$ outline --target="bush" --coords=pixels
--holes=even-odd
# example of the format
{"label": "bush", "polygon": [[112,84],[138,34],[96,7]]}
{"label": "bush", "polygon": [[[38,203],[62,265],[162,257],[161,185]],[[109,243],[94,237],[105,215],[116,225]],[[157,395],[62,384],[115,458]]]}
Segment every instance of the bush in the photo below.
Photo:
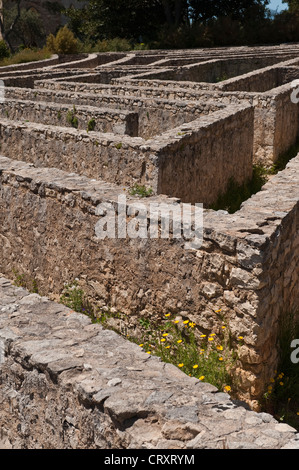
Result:
{"label": "bush", "polygon": [[47,38],[47,47],[51,52],[62,55],[67,54],[74,54],[78,52],[79,48],[79,43],[72,32],[65,26],[59,30],[56,37],[51,33]]}
{"label": "bush", "polygon": [[4,40],[0,40],[0,60],[5,59],[3,58],[8,58],[10,56],[10,52],[8,47],[5,41]]}

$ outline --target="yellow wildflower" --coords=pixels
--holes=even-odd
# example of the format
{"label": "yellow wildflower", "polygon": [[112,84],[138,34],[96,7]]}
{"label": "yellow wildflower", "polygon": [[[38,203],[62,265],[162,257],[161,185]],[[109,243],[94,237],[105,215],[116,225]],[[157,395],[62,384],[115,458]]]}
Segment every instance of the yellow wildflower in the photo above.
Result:
{"label": "yellow wildflower", "polygon": [[183,320],[183,324],[188,324],[189,322],[189,320],[185,320],[184,322]]}
{"label": "yellow wildflower", "polygon": [[198,365],[196,363],[193,367],[193,369],[197,369],[198,367]]}
{"label": "yellow wildflower", "polygon": [[219,345],[218,347],[217,345],[217,349],[221,351],[223,350],[223,346]]}
{"label": "yellow wildflower", "polygon": [[200,379],[199,380],[203,381],[202,380],[206,377],[204,376],[202,376],[198,378]]}
{"label": "yellow wildflower", "polygon": [[182,363],[178,364],[178,368],[179,366],[180,368],[184,366],[184,365],[185,364]]}
{"label": "yellow wildflower", "polygon": [[177,343],[181,343],[183,341],[181,340],[177,340]]}
{"label": "yellow wildflower", "polygon": [[228,392],[231,391],[231,387],[230,386],[226,386],[225,385],[224,390]]}

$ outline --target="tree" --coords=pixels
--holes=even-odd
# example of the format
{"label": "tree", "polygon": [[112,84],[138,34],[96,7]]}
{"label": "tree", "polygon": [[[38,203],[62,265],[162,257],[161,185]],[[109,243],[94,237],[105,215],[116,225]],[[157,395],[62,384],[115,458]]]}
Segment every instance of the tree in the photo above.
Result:
{"label": "tree", "polygon": [[37,47],[41,41],[45,39],[45,33],[42,22],[40,16],[36,11],[32,10],[21,9],[21,14],[17,21],[13,30],[12,35],[21,41],[22,45],[26,47]]}
{"label": "tree", "polygon": [[21,0],[16,0],[15,2],[14,9],[16,10],[11,21],[9,23],[6,21],[6,17],[7,13],[6,7],[8,3],[6,0],[1,0],[0,5],[0,27],[1,35],[3,39],[7,44],[10,50],[13,51],[13,47],[11,41],[10,42],[10,37],[13,32],[16,25],[21,15]]}

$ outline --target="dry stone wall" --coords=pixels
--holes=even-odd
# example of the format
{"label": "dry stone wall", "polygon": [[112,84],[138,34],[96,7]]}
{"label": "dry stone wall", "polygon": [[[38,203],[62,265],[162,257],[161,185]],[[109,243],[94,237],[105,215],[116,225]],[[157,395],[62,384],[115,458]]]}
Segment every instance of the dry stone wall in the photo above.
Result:
{"label": "dry stone wall", "polygon": [[[184,51],[143,51],[132,53],[86,55],[45,64],[17,72],[6,67],[0,77],[5,83],[5,100],[0,105],[0,273],[12,280],[15,271],[35,281],[42,296],[59,297],[65,284],[77,279],[90,301],[105,309],[113,308],[125,314],[127,331],[136,332],[140,318],[159,321],[164,314],[171,313],[195,322],[197,334],[220,331],[220,316],[229,325],[234,345],[240,335],[244,338],[238,361],[238,396],[257,411],[265,388],[278,364],[279,322],[288,311],[299,309],[298,249],[299,154],[234,214],[207,209],[227,188],[231,178],[241,184],[250,180],[254,163],[270,166],[298,140],[298,104],[291,101],[292,81],[297,78],[299,50],[297,44],[277,47],[242,48]],[[6,358],[2,366],[1,398],[3,405],[1,446],[16,447],[146,447],[208,448],[223,445],[223,434],[212,431],[215,416],[210,415],[202,430],[200,414],[210,407],[199,410],[191,387],[206,387],[213,394],[228,402],[229,397],[185,376],[187,386],[176,394],[170,412],[146,407],[154,399],[141,393],[132,412],[124,350],[128,348],[131,364],[137,367],[140,351],[123,339],[90,325],[85,317],[75,315],[76,322],[92,333],[74,340],[78,348],[83,341],[88,350],[83,366],[76,355],[66,357],[60,347],[51,357],[49,338],[35,342],[34,323],[28,316],[28,337],[22,338],[17,322],[11,331],[10,324],[24,317],[22,298],[34,312],[36,302],[44,307],[41,331],[51,335],[62,328],[59,323],[52,328],[48,322],[69,317],[65,308],[13,288],[2,278],[0,292],[0,338],[5,338]],[[126,225],[132,220],[132,203],[149,209],[151,203],[166,204],[171,208],[183,207],[184,203],[203,203],[203,242],[200,247],[170,233],[170,238],[98,238],[96,228],[106,214],[97,209],[102,202],[125,216]],[[225,439],[231,447],[297,447],[293,429],[283,428],[263,414],[247,416],[245,409],[229,405],[228,419],[223,408],[216,418],[224,420]],[[123,363],[117,366],[120,383],[104,371],[93,389],[93,367],[88,361],[99,361],[109,370],[109,348],[104,336],[118,338]],[[91,355],[93,335],[99,333],[105,345],[102,359]],[[152,196],[143,199],[130,193],[135,183],[152,188]],[[180,409],[181,392],[195,400],[192,410],[183,408],[182,427]],[[35,418],[40,429],[52,420],[51,434],[31,431]],[[151,367],[168,368],[156,359],[148,357],[146,377]],[[78,120],[76,127],[66,120],[66,112],[73,110]],[[171,367],[172,381],[181,380],[183,374]],[[9,408],[16,426],[10,428],[6,425]],[[95,129],[86,131],[91,117],[95,120]],[[118,396],[112,398],[105,388],[120,392]],[[226,419],[238,420],[238,427],[228,425]],[[83,437],[83,423],[88,423],[88,436]],[[39,386],[46,392],[39,398],[35,392]],[[263,434],[266,427],[271,438],[265,441]],[[23,405],[25,399],[30,411],[25,415]],[[179,429],[180,438],[174,438],[173,429]],[[125,206],[119,202],[119,196],[126,196]],[[161,393],[155,380],[153,393]],[[140,429],[148,436],[142,441]],[[67,392],[69,408],[63,398]],[[256,426],[254,437],[251,425]]]}

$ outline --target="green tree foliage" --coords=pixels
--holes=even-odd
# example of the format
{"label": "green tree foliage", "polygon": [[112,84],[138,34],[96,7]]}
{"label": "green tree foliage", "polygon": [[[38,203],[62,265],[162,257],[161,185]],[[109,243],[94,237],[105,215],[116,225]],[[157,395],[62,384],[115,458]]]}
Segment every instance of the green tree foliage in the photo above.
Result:
{"label": "green tree foliage", "polygon": [[60,29],[56,35],[50,34],[47,38],[47,47],[49,51],[58,54],[73,54],[78,52],[79,44],[72,31],[71,31],[65,26]]}
{"label": "green tree foliage", "polygon": [[162,32],[169,36],[176,32],[181,35],[183,30],[187,33],[186,28],[194,29],[194,25],[203,24],[221,17],[229,17],[234,21],[244,24],[248,18],[264,18],[268,0],[220,0],[216,1],[212,0],[119,0],[115,2],[108,0],[91,0],[80,10],[71,7],[65,11],[70,20],[69,26],[82,41],[89,41],[94,43],[100,40],[117,37],[130,39],[141,42],[140,38],[148,40],[157,39]]}

